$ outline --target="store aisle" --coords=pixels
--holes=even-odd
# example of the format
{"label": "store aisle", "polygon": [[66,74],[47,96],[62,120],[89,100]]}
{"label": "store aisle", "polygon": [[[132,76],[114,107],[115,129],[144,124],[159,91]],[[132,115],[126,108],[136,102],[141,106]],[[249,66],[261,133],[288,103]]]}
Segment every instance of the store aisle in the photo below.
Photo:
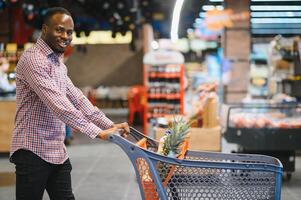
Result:
{"label": "store aisle", "polygon": [[[75,195],[78,200],[137,200],[141,199],[137,183],[135,179],[133,167],[125,154],[117,145],[102,141],[92,140],[81,134],[76,134],[72,145],[68,147],[70,158],[73,164],[73,169],[72,173],[73,179],[73,186]],[[13,165],[8,163],[7,155],[2,156],[0,159],[0,200],[12,200],[14,195],[13,173],[14,169]],[[282,190],[282,200],[301,200],[301,158],[298,156],[296,164],[296,170],[290,182],[284,182]],[[230,145],[223,141],[223,148],[225,152],[230,151],[234,146]],[[44,200],[49,200],[48,196],[44,194]]]}
{"label": "store aisle", "polygon": [[91,200],[108,199],[133,200],[140,199],[139,194],[138,186],[135,179],[134,172],[129,160],[119,147],[116,145],[105,142],[100,142],[96,144],[92,144],[73,146],[69,148],[70,156],[73,166],[73,185],[75,196],[79,199],[87,199]]}

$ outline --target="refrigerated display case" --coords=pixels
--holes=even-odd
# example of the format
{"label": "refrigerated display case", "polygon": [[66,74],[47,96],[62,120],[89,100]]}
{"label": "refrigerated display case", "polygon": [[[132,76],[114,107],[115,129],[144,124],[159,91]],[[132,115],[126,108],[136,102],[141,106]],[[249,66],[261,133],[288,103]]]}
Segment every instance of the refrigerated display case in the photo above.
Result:
{"label": "refrigerated display case", "polygon": [[301,149],[301,105],[296,103],[288,103],[284,104],[250,104],[232,105],[228,107],[228,111],[226,119],[226,126],[224,130],[224,135],[226,140],[231,143],[235,143],[239,146],[238,151],[242,153],[252,153],[263,154],[276,157],[282,161],[288,180],[290,179],[295,169],[295,151]]}

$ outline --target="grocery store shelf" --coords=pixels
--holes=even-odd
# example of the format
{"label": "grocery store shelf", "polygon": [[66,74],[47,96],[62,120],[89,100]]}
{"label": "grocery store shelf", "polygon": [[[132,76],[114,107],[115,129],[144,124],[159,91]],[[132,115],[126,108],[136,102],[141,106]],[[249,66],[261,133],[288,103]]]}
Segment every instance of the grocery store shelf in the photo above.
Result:
{"label": "grocery store shelf", "polygon": [[156,93],[154,94],[148,94],[148,98],[156,99],[160,98],[171,99],[180,99],[181,97],[182,96],[178,93],[172,94]]}

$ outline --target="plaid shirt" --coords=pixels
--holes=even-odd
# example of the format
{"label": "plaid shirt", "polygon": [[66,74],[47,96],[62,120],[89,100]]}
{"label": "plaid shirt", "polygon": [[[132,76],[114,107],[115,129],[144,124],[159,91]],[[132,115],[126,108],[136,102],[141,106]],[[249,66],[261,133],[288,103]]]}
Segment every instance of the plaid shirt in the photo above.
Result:
{"label": "plaid shirt", "polygon": [[61,62],[62,56],[57,54],[40,38],[34,46],[24,52],[19,61],[16,68],[16,98],[17,108],[15,122],[15,128],[13,133],[10,156],[18,149],[25,149],[31,151],[49,163],[60,164],[64,162],[68,157],[64,143],[65,133],[65,124],[86,134],[93,139],[104,129],[110,128],[113,124],[101,111],[92,105],[79,89],[75,87],[67,75],[67,67]]}

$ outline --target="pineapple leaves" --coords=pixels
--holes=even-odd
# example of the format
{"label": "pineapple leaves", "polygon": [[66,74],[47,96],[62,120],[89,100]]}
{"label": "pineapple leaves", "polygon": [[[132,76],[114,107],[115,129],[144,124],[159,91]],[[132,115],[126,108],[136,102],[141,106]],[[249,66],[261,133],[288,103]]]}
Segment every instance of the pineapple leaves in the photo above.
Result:
{"label": "pineapple leaves", "polygon": [[165,134],[167,135],[163,146],[163,155],[167,156],[170,152],[172,152],[176,154],[176,157],[180,152],[180,148],[179,148],[184,141],[189,131],[190,126],[189,125],[183,118],[178,119],[178,120],[174,118],[174,119],[168,131],[169,134]]}

